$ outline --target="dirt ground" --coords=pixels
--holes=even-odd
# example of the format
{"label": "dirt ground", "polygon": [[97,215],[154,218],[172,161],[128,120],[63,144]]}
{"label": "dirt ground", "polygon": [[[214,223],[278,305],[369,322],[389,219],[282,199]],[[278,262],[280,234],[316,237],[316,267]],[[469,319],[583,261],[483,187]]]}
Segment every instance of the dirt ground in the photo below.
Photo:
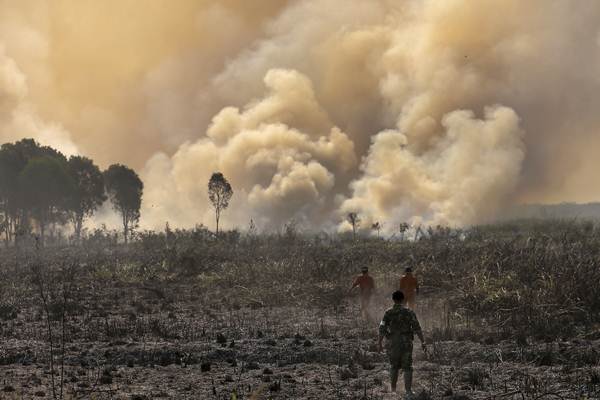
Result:
{"label": "dirt ground", "polygon": [[[202,293],[191,283],[158,288],[134,284],[116,283],[106,289],[86,289],[86,305],[66,321],[64,371],[64,398],[106,399],[394,399],[403,397],[403,385],[399,383],[400,394],[390,393],[386,356],[376,352],[377,323],[389,302],[380,297],[372,309],[373,322],[361,321],[356,298],[350,298],[339,308],[309,309],[301,307],[266,307],[250,302],[237,302],[233,293]],[[592,332],[575,339],[545,343],[533,343],[527,339],[497,338],[477,334],[477,328],[456,333],[458,328],[449,326],[439,298],[424,297],[417,310],[429,345],[428,355],[415,344],[414,391],[419,399],[600,399],[600,335]],[[2,322],[0,357],[0,399],[52,398],[48,343],[42,313],[33,307],[14,319]],[[60,347],[55,362],[57,398],[60,394]]]}

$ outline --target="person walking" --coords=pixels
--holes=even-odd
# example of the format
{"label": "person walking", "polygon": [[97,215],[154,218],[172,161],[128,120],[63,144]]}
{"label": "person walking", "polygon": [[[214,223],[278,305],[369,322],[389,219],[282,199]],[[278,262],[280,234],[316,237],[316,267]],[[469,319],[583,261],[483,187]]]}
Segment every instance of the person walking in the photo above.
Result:
{"label": "person walking", "polygon": [[372,296],[375,290],[375,283],[373,278],[369,275],[369,271],[367,267],[363,267],[361,270],[361,274],[355,277],[352,284],[350,291],[357,287],[359,288],[360,294],[361,313],[363,318],[368,321],[370,318],[369,308],[370,306]]}
{"label": "person walking", "polygon": [[399,285],[399,289],[403,292],[405,299],[406,305],[409,309],[414,310],[416,303],[416,297],[419,293],[419,282],[413,274],[412,268],[408,267],[405,270],[405,274],[401,277]]}
{"label": "person walking", "polygon": [[403,305],[404,295],[402,291],[398,290],[392,294],[392,299],[394,303],[393,307],[386,311],[379,326],[378,352],[383,352],[383,339],[386,338],[386,348],[390,364],[390,380],[391,390],[395,393],[400,369],[403,371],[405,390],[407,399],[411,399],[413,395],[412,390],[412,380],[413,376],[412,359],[414,335],[416,334],[420,340],[424,353],[427,349],[421,327],[415,313]]}

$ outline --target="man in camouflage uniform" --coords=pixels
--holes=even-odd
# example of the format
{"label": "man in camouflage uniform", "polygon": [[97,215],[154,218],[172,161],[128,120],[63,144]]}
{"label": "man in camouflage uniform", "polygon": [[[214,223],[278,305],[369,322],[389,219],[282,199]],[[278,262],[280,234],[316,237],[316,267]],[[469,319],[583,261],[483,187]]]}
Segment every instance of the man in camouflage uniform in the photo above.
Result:
{"label": "man in camouflage uniform", "polygon": [[412,394],[412,357],[414,334],[418,336],[421,342],[423,350],[427,350],[421,328],[415,313],[403,305],[404,296],[402,292],[398,290],[393,293],[392,298],[394,302],[394,306],[386,311],[380,324],[379,329],[379,351],[381,352],[383,348],[382,343],[384,336],[387,341],[386,347],[391,366],[390,371],[391,388],[395,393],[399,370],[402,369],[404,373],[404,381],[407,398],[411,398]]}

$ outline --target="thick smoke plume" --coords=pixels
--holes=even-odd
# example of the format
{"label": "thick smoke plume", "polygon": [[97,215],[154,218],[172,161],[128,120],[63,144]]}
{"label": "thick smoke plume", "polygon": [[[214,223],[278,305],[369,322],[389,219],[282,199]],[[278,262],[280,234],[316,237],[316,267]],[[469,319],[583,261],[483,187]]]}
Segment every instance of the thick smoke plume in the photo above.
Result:
{"label": "thick smoke plume", "polygon": [[[252,214],[264,224],[295,218],[313,220],[325,217],[324,211],[332,208],[327,202],[336,192],[336,176],[349,173],[356,164],[353,142],[332,123],[317,101],[310,80],[293,70],[269,70],[264,81],[269,93],[264,98],[255,101],[242,110],[232,107],[225,108],[214,117],[207,131],[206,137],[195,142],[183,144],[172,158],[159,154],[148,162],[146,174],[151,180],[162,184],[150,185],[148,198],[155,201],[149,211],[157,219],[175,218],[175,222],[184,223],[186,218],[200,209],[210,213],[205,193],[208,180],[213,171],[223,171],[237,192],[232,207],[232,213],[242,220]],[[210,215],[204,215],[202,220],[210,220]],[[182,210],[178,216],[172,210]]]}
{"label": "thick smoke plume", "polygon": [[5,51],[0,42],[0,143],[19,140],[23,137],[32,137],[44,144],[53,146],[68,155],[77,153],[77,146],[71,141],[69,133],[57,124],[50,124],[42,120],[36,112],[35,107],[31,102],[28,96],[28,90],[26,78],[13,59],[7,56]]}
{"label": "thick smoke plume", "polygon": [[142,226],[213,224],[205,190],[210,174],[218,169],[231,181],[236,195],[224,218],[227,226],[246,225],[252,217],[260,226],[277,227],[293,218],[309,227],[345,229],[344,215],[351,211],[361,213],[364,227],[378,220],[389,231],[402,222],[462,225],[490,220],[509,203],[531,201],[587,201],[600,199],[600,185],[591,185],[598,169],[600,85],[600,3],[562,0],[393,0],[317,0],[287,1],[147,0],[70,1],[0,1],[0,138],[5,141],[29,135],[70,152],[87,153],[101,163],[124,162],[141,170],[146,189],[142,217]]}

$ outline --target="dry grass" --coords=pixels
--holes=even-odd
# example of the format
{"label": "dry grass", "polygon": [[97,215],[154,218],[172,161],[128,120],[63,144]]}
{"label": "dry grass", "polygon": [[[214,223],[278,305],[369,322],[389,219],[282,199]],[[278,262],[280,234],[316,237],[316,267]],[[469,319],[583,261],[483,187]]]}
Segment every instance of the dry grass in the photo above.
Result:
{"label": "dry grass", "polygon": [[[363,264],[369,267],[380,286],[374,312],[381,313],[403,267],[412,264],[423,283],[420,316],[434,347],[428,359],[418,356],[417,375],[421,398],[463,398],[484,399],[491,394],[529,399],[557,396],[578,395],[598,392],[600,300],[595,291],[600,277],[600,232],[594,224],[556,221],[546,223],[530,222],[484,227],[458,232],[435,228],[417,241],[392,241],[320,235],[310,236],[288,231],[282,235],[261,236],[226,233],[217,240],[205,230],[141,233],[128,247],[113,242],[110,233],[97,232],[78,248],[6,249],[0,253],[0,317],[2,323],[0,363],[13,371],[15,364],[29,375],[37,365],[49,369],[48,322],[57,341],[53,353],[57,362],[65,355],[65,398],[107,398],[119,392],[151,398],[152,392],[136,385],[136,379],[155,386],[163,368],[183,368],[202,383],[187,390],[188,381],[176,374],[171,376],[180,396],[228,397],[235,388],[238,398],[304,398],[309,398],[314,391],[323,390],[336,398],[385,398],[385,358],[373,352],[374,327],[358,321],[353,299],[347,295],[350,279]],[[41,384],[28,383],[31,390],[21,388],[25,378],[5,375],[16,394],[25,390],[30,394]],[[276,369],[275,376],[266,376],[246,367],[254,363]],[[47,296],[47,313],[39,294],[40,282]],[[47,386],[49,372],[36,378]],[[215,366],[208,372],[200,371],[205,363]],[[346,369],[354,372],[344,380],[340,379]],[[66,283],[73,287],[64,297]]]}

